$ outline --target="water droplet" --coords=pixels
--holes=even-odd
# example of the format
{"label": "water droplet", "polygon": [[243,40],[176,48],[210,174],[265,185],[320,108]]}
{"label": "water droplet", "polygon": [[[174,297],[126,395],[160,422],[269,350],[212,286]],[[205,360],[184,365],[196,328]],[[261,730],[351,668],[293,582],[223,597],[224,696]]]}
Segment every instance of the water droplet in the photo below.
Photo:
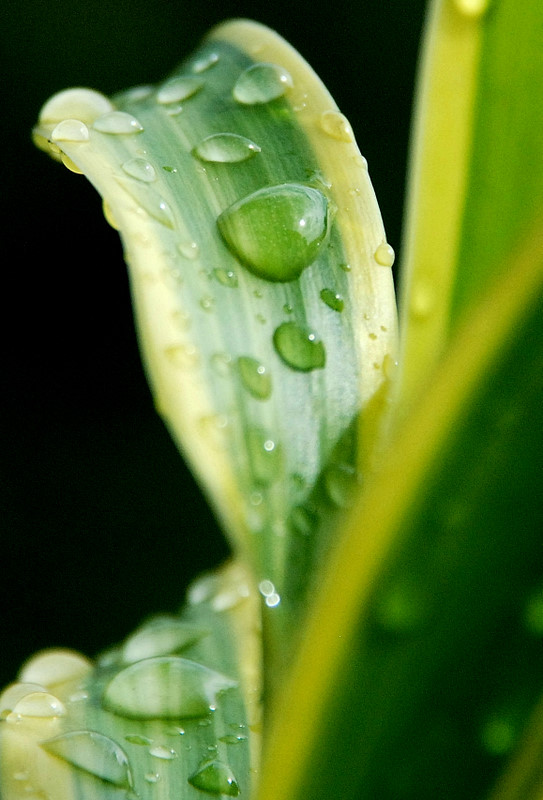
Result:
{"label": "water droplet", "polygon": [[41,746],[48,752],[57,756],[69,763],[103,780],[120,787],[127,788],[131,787],[132,781],[127,755],[117,743],[110,738],[99,733],[87,730],[80,730],[67,733],[42,742]]}
{"label": "water droplet", "polygon": [[151,784],[153,784],[157,783],[160,779],[160,775],[157,773],[145,773],[144,777],[145,781]]}
{"label": "water droplet", "polygon": [[75,162],[70,159],[65,153],[61,153],[61,160],[65,167],[72,172],[76,174],[84,174],[83,172]]}
{"label": "water droplet", "polygon": [[241,104],[247,105],[264,104],[283,96],[287,90],[293,86],[293,81],[287,70],[275,64],[269,63],[258,63],[249,67],[240,75],[235,84],[233,90],[234,99]]}
{"label": "water droplet", "polygon": [[288,183],[262,189],[234,203],[219,216],[217,222],[220,233],[233,254],[254,274],[267,280],[282,282],[294,280],[315,260],[328,231],[328,201],[319,190],[300,184]]}
{"label": "water droplet", "polygon": [[194,76],[180,76],[169,80],[161,86],[157,93],[157,101],[161,104],[168,104],[181,102],[193,96],[203,88],[204,84],[204,79]]}
{"label": "water droplet", "polygon": [[490,4],[490,0],[455,0],[455,6],[460,13],[466,16],[476,19],[484,15],[488,9]]}
{"label": "water droplet", "polygon": [[224,268],[217,268],[213,270],[213,274],[216,280],[222,285],[229,288],[236,288],[238,285],[238,279],[236,273],[231,270],[228,270]]}
{"label": "water droplet", "polygon": [[143,736],[139,734],[128,734],[124,737],[127,742],[140,746],[147,746],[151,744],[152,740],[147,737]]}
{"label": "water droplet", "polygon": [[181,256],[189,260],[196,260],[199,255],[199,248],[197,243],[193,241],[189,242],[182,242],[178,243],[177,248]]}
{"label": "water droplet", "polygon": [[321,299],[333,310],[339,312],[343,311],[344,305],[344,301],[341,295],[337,293],[330,289],[324,288],[326,289],[321,290],[320,295]]}
{"label": "water droplet", "polygon": [[53,649],[39,652],[28,660],[23,666],[18,677],[21,682],[35,683],[48,688],[69,681],[74,681],[81,678],[91,670],[92,666],[91,662],[81,654],[67,649]]}
{"label": "water droplet", "polygon": [[113,110],[113,106],[106,96],[96,91],[84,88],[72,88],[55,94],[45,103],[40,112],[39,119],[40,123],[57,123],[69,118],[74,118],[90,125],[97,118]]}
{"label": "water droplet", "polygon": [[247,737],[242,735],[237,736],[232,734],[228,734],[219,738],[219,741],[230,745],[234,745],[239,744],[245,741],[247,741]]}
{"label": "water droplet", "polygon": [[321,114],[320,120],[320,124],[322,131],[332,138],[344,142],[354,142],[354,135],[350,124],[346,117],[337,110],[327,110]]}
{"label": "water droplet", "polygon": [[213,297],[208,295],[205,295],[200,299],[199,304],[202,309],[207,312],[213,312],[215,308],[215,301]]}
{"label": "water droplet", "polygon": [[139,121],[132,115],[126,112],[118,111],[112,111],[103,115],[95,120],[92,127],[96,130],[103,133],[115,135],[134,134],[143,131],[143,127]]}
{"label": "water droplet", "polygon": [[210,357],[210,361],[211,365],[216,373],[222,376],[225,376],[229,374],[232,359],[231,358],[230,354],[223,352],[219,352],[214,354]]}
{"label": "water droplet", "polygon": [[257,484],[266,485],[270,484],[278,478],[280,473],[282,462],[282,456],[281,449],[261,428],[250,428],[247,433],[247,445],[249,460],[253,478]]}
{"label": "water droplet", "polygon": [[158,656],[169,655],[189,646],[200,640],[207,633],[203,629],[192,626],[173,617],[163,616],[151,621],[132,634],[125,642],[121,650],[121,658],[126,663],[132,663],[147,658]]}
{"label": "water droplet", "polygon": [[310,330],[300,326],[294,322],[282,323],[274,332],[273,341],[276,351],[285,364],[298,371],[307,372],[316,369],[324,368],[326,360],[324,344],[318,339],[316,334]]}
{"label": "water droplet", "polygon": [[87,125],[79,119],[65,119],[57,124],[51,133],[51,140],[58,142],[84,142],[89,140],[89,133]]}
{"label": "water droplet", "polygon": [[31,693],[36,692],[42,692],[46,689],[41,685],[34,683],[27,683],[17,682],[9,685],[4,689],[0,695],[0,718],[5,717],[7,713],[11,712],[15,706],[22,698]]}
{"label": "water droplet", "polygon": [[272,385],[271,376],[265,366],[259,360],[246,356],[242,356],[237,359],[237,365],[240,377],[243,385],[252,396],[260,400],[264,400],[270,397],[272,389]]}
{"label": "water droplet", "polygon": [[234,681],[215,671],[199,663],[175,656],[163,656],[143,660],[130,665],[115,675],[106,688],[103,698],[104,705],[116,714],[130,718],[143,719],[166,719],[202,717],[208,713],[210,708],[215,702],[217,694],[237,685]]}
{"label": "water droplet", "polygon": [[116,230],[120,230],[120,225],[114,214],[112,209],[108,202],[104,199],[102,204],[102,208],[105,220],[107,221],[110,226]]}
{"label": "water droplet", "polygon": [[249,139],[240,135],[232,133],[219,133],[208,136],[204,139],[194,148],[193,153],[202,161],[206,162],[235,163],[245,161],[261,151],[261,148]]}
{"label": "water droplet", "polygon": [[149,749],[149,754],[154,757],[164,760],[172,760],[177,757],[177,753],[174,749],[161,745],[155,745]]}
{"label": "water droplet", "polygon": [[195,73],[201,73],[209,69],[218,63],[220,57],[216,52],[212,52],[200,58],[199,58],[193,63],[192,68]]}
{"label": "water droplet", "polygon": [[182,369],[192,369],[199,365],[200,361],[200,354],[196,347],[192,344],[173,344],[164,348],[164,354],[170,363],[176,367]]}
{"label": "water droplet", "polygon": [[162,169],[168,173],[173,174],[177,173],[177,168],[174,167],[170,165],[163,165]]}
{"label": "water droplet", "polygon": [[194,787],[213,794],[222,794],[235,797],[239,795],[239,787],[232,771],[228,765],[216,760],[212,760],[204,763],[188,778],[188,782]]}
{"label": "water droplet", "polygon": [[133,198],[141,209],[146,212],[154,219],[168,228],[173,229],[175,225],[174,215],[167,201],[159,195],[147,184],[135,180],[116,178],[117,183]]}
{"label": "water droplet", "polygon": [[380,265],[386,267],[392,267],[394,263],[395,258],[395,254],[393,248],[386,242],[382,242],[377,248],[374,254],[375,261]]}
{"label": "water droplet", "polygon": [[8,716],[8,720],[12,717],[37,717],[41,718],[52,717],[58,717],[66,715],[66,709],[63,703],[56,697],[52,694],[45,691],[36,691],[24,695],[13,707],[12,714]]}
{"label": "water droplet", "polygon": [[153,166],[148,161],[143,158],[135,157],[123,163],[122,168],[125,173],[138,180],[148,183],[152,182],[156,180],[156,172]]}
{"label": "water droplet", "polygon": [[124,92],[122,96],[125,103],[139,102],[148,97],[152,92],[154,88],[150,85],[138,85]]}

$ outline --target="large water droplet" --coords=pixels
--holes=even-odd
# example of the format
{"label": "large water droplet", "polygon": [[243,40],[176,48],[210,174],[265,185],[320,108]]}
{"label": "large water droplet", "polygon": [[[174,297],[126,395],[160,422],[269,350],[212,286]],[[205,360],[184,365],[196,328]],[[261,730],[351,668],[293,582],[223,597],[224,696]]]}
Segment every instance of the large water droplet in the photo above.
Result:
{"label": "large water droplet", "polygon": [[204,791],[214,794],[222,794],[234,797],[238,796],[239,792],[239,787],[232,771],[228,765],[216,760],[212,760],[204,763],[188,779],[189,783],[193,786]]}
{"label": "large water droplet", "polygon": [[326,288],[320,291],[320,296],[323,301],[327,305],[332,309],[338,312],[343,311],[344,305],[344,301],[340,294],[330,289]]}
{"label": "large water droplet", "polygon": [[134,134],[143,131],[143,127],[139,121],[132,115],[126,112],[118,111],[112,111],[103,115],[95,120],[92,127],[96,130],[103,133],[115,135]]}
{"label": "large water droplet", "polygon": [[201,639],[207,633],[203,629],[192,626],[173,617],[163,616],[151,621],[131,635],[125,642],[121,650],[121,657],[124,662],[130,663],[156,656],[169,655],[189,646]]}
{"label": "large water droplet", "polygon": [[334,110],[329,110],[322,113],[320,120],[321,129],[330,137],[339,141],[346,142],[354,142],[354,137],[350,123],[345,116],[338,111]]}
{"label": "large water droplet", "polygon": [[220,233],[230,249],[245,266],[256,275],[269,281],[284,282],[294,280],[316,259],[321,245],[326,237],[328,226],[328,203],[326,198],[319,190],[300,184],[288,183],[262,189],[234,203],[220,215],[217,222]]}
{"label": "large water droplet", "polygon": [[388,267],[392,267],[394,263],[395,258],[395,254],[393,248],[386,242],[382,242],[377,248],[374,254],[375,261],[382,266]]}
{"label": "large water droplet", "polygon": [[89,133],[87,125],[80,120],[71,118],[63,120],[57,124],[51,133],[51,140],[55,142],[84,142],[89,140]]}
{"label": "large water droplet", "polygon": [[217,133],[209,136],[205,138],[194,148],[193,152],[199,159],[206,162],[235,163],[245,161],[261,151],[260,147],[249,139],[243,136],[233,133]]}
{"label": "large water droplet", "polygon": [[207,714],[216,701],[216,694],[236,686],[235,682],[221,674],[198,663],[177,656],[164,656],[146,659],[130,665],[115,675],[106,688],[103,697],[105,706],[117,714],[130,718],[143,719],[167,719],[201,717]]}
{"label": "large water droplet", "polygon": [[69,681],[79,679],[89,672],[92,666],[91,662],[81,654],[67,649],[52,650],[39,651],[23,665],[18,677],[21,682],[35,683],[48,688]]}
{"label": "large water droplet", "polygon": [[166,104],[177,103],[187,99],[194,95],[204,87],[204,79],[194,76],[180,76],[167,81],[161,86],[157,93],[157,101],[161,104]]}
{"label": "large water droplet", "polygon": [[271,376],[265,366],[259,360],[246,356],[242,356],[237,359],[237,365],[242,383],[252,396],[260,400],[264,400],[270,397],[272,389],[272,385]]}
{"label": "large water droplet", "polygon": [[129,788],[133,784],[126,753],[115,741],[108,737],[99,733],[87,730],[80,730],[67,733],[42,742],[41,746],[48,752],[61,758],[72,765],[116,786]]}
{"label": "large water droplet", "polygon": [[275,481],[279,477],[282,463],[282,455],[280,446],[260,428],[251,428],[247,433],[247,447],[253,478],[257,484],[267,485]]}
{"label": "large water droplet", "polygon": [[146,159],[139,157],[135,157],[123,163],[122,167],[123,171],[131,177],[144,182],[149,183],[156,180],[156,172],[154,168]]}
{"label": "large water droplet", "polygon": [[315,369],[324,368],[326,360],[325,348],[322,342],[313,331],[300,326],[294,322],[284,322],[274,331],[273,340],[276,351],[285,364],[298,371],[307,372]]}
{"label": "large water droplet", "polygon": [[275,64],[269,63],[257,63],[246,69],[238,78],[233,89],[233,95],[236,101],[245,105],[253,105],[267,103],[284,95],[287,90],[293,86],[293,81],[287,70]]}
{"label": "large water droplet", "polygon": [[44,105],[40,112],[39,119],[41,123],[57,123],[69,118],[75,118],[89,125],[96,119],[113,110],[115,106],[102,94],[93,90],[78,87],[62,91],[53,95]]}
{"label": "large water droplet", "polygon": [[51,693],[43,691],[36,691],[24,695],[14,706],[12,713],[8,718],[13,717],[34,717],[43,718],[64,716],[66,713],[66,709],[63,703]]}

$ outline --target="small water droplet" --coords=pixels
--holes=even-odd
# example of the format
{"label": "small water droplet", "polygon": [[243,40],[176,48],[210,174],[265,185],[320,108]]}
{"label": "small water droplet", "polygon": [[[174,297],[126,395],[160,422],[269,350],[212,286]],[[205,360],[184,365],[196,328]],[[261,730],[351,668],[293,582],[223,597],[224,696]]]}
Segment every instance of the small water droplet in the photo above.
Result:
{"label": "small water droplet", "polygon": [[205,633],[202,629],[192,626],[173,617],[163,616],[150,621],[128,637],[121,649],[121,657],[124,663],[132,663],[147,658],[172,654],[191,645],[200,640]]}
{"label": "small water droplet", "polygon": [[307,372],[325,367],[326,357],[324,345],[314,332],[301,326],[294,322],[284,322],[275,331],[273,337],[274,346],[278,354],[285,364],[298,371]]}
{"label": "small water droplet", "polygon": [[140,102],[146,98],[152,93],[153,89],[152,85],[137,85],[122,93],[124,103]]}
{"label": "small water droplet", "polygon": [[189,260],[196,260],[199,255],[199,248],[197,243],[193,241],[189,242],[182,242],[178,243],[177,248],[181,256]]}
{"label": "small water droplet", "polygon": [[162,169],[168,173],[173,174],[177,173],[177,168],[174,167],[170,165],[163,165]]}
{"label": "small water droplet", "polygon": [[95,119],[113,110],[113,106],[106,96],[96,91],[84,88],[72,88],[54,94],[44,105],[40,112],[39,119],[40,123],[58,123],[71,117],[90,125]]}
{"label": "small water droplet", "polygon": [[232,771],[228,765],[216,760],[204,762],[187,780],[194,787],[213,794],[222,794],[235,797],[239,795],[239,787]]}
{"label": "small water droplet", "polygon": [[247,739],[247,736],[239,735],[228,734],[219,738],[219,741],[231,745],[236,745],[248,740]]}
{"label": "small water droplet", "polygon": [[200,299],[199,304],[202,309],[207,312],[213,312],[215,308],[215,301],[213,297],[208,295],[205,295]]}
{"label": "small water droplet", "polygon": [[65,119],[57,124],[51,133],[51,140],[55,142],[84,142],[89,140],[89,133],[87,125],[79,119]]}
{"label": "small water droplet", "polygon": [[346,117],[337,110],[327,110],[321,114],[320,120],[320,124],[322,131],[332,138],[344,142],[354,142],[354,135],[350,124]]}
{"label": "small water droplet", "polygon": [[157,783],[160,779],[160,775],[158,773],[154,773],[148,772],[150,773],[145,773],[144,778],[147,783],[153,784]]}
{"label": "small water droplet", "polygon": [[161,104],[168,104],[181,102],[193,96],[203,88],[204,84],[204,79],[194,76],[180,76],[167,81],[161,86],[157,93],[157,102]]}
{"label": "small water droplet", "polygon": [[222,285],[229,288],[236,288],[238,285],[238,279],[236,273],[230,270],[223,268],[217,268],[213,270],[213,274],[216,280]]}
{"label": "small water droplet", "polygon": [[327,235],[329,217],[327,199],[319,190],[300,184],[288,183],[262,189],[234,203],[219,216],[217,222],[220,233],[233,254],[254,274],[269,281],[284,282],[294,280],[317,258],[320,247]]}
{"label": "small water droplet", "polygon": [[272,390],[272,385],[271,376],[265,366],[259,360],[246,356],[242,356],[237,359],[237,365],[242,384],[253,397],[260,400],[265,400],[270,397]]}
{"label": "small water droplet", "polygon": [[147,746],[152,744],[152,740],[147,737],[143,736],[139,734],[128,734],[124,737],[127,742],[140,746]]}
{"label": "small water droplet", "polygon": [[61,758],[72,765],[116,786],[129,788],[132,784],[132,779],[126,754],[118,744],[110,738],[99,733],[87,730],[79,730],[60,735],[42,742],[41,746],[48,752]]}
{"label": "small water droplet", "polygon": [[321,298],[325,303],[328,306],[333,310],[339,312],[343,311],[344,307],[344,301],[341,295],[337,293],[330,289],[324,288],[326,289],[321,290],[320,295]]}
{"label": "small water droplet", "polygon": [[395,254],[393,248],[386,242],[382,242],[377,248],[374,254],[375,261],[380,265],[386,267],[392,267],[394,263],[395,258]]}
{"label": "small water droplet", "polygon": [[269,63],[258,63],[251,66],[241,73],[234,86],[233,91],[234,98],[239,104],[248,105],[265,104],[284,95],[287,90],[293,86],[293,81],[287,70],[275,64]]}
{"label": "small water droplet", "polygon": [[112,209],[108,202],[104,198],[102,208],[105,219],[110,226],[116,230],[120,230],[120,225],[114,214]]}
{"label": "small water droplet", "polygon": [[52,649],[38,652],[23,665],[18,677],[21,682],[34,683],[49,688],[68,681],[74,681],[81,678],[91,670],[92,666],[91,662],[78,652],[66,649]]}
{"label": "small water droplet", "polygon": [[174,719],[201,717],[209,713],[210,707],[215,703],[216,695],[236,686],[236,683],[225,676],[199,663],[175,656],[162,656],[139,661],[130,665],[115,675],[106,687],[103,697],[104,706],[117,714],[128,718],[141,719]]}
{"label": "small water droplet", "polygon": [[217,52],[212,52],[199,58],[193,63],[192,68],[195,73],[201,73],[209,69],[217,64],[220,58]]}
{"label": "small water droplet", "polygon": [[490,4],[490,0],[453,0],[458,11],[465,16],[475,19],[482,17],[487,11]]}
{"label": "small water droplet", "polygon": [[230,354],[223,352],[219,352],[214,354],[210,357],[210,361],[211,365],[216,373],[222,376],[225,376],[229,374],[229,372],[232,360]]}
{"label": "small water droplet", "polygon": [[139,157],[135,157],[123,163],[122,168],[125,173],[138,180],[148,183],[152,182],[156,180],[156,172],[154,168],[146,159]]}
{"label": "small water droplet", "polygon": [[282,463],[282,455],[280,446],[260,428],[250,428],[247,433],[247,447],[250,465],[253,478],[257,484],[266,485],[276,481],[280,474]]}
{"label": "small water droplet", "polygon": [[169,362],[181,369],[191,369],[199,365],[200,361],[200,354],[196,347],[192,344],[173,344],[164,348],[164,353]]}
{"label": "small water droplet", "polygon": [[164,760],[172,760],[177,757],[177,753],[174,749],[161,745],[156,745],[149,748],[149,754],[154,757]]}
{"label": "small water droplet", "polygon": [[97,118],[93,123],[92,127],[96,130],[103,133],[115,135],[134,134],[143,131],[143,127],[139,121],[132,115],[126,112],[118,111],[111,111]]}
{"label": "small water droplet", "polygon": [[245,161],[261,151],[260,147],[249,139],[243,136],[233,133],[217,133],[209,136],[203,139],[193,150],[194,155],[204,162],[233,163]]}
{"label": "small water droplet", "polygon": [[174,216],[170,206],[166,200],[155,192],[149,185],[135,180],[116,178],[117,183],[133,198],[142,210],[146,212],[154,219],[168,228],[173,229],[175,225]]}

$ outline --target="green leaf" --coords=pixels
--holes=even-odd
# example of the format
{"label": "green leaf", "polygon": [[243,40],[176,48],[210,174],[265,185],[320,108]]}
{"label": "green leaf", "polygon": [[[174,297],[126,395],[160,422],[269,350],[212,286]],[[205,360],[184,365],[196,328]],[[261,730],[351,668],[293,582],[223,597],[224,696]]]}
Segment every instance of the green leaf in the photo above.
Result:
{"label": "green leaf", "polygon": [[[269,614],[272,640],[280,636],[311,576],[290,558],[292,549],[313,550],[313,539],[329,530],[305,504],[340,442],[353,435],[354,420],[384,383],[396,349],[396,316],[391,271],[393,253],[387,243],[365,161],[358,151],[350,126],[311,69],[280,37],[256,23],[235,21],[216,28],[192,57],[158,87],[138,87],[109,100],[97,93],[75,88],[55,96],[44,106],[35,133],[36,142],[88,176],[105,199],[107,216],[120,230],[129,267],[141,348],[158,408],[202,484],[239,555],[255,569]],[[355,442],[330,470],[356,473],[371,442]],[[299,536],[300,519],[314,536]],[[337,504],[337,493],[327,501],[332,512]]]}
{"label": "green leaf", "polygon": [[121,644],[98,657],[94,663],[70,650],[54,650],[39,652],[24,665],[17,681],[0,694],[1,719],[0,736],[2,797],[11,800],[33,797],[109,799],[172,797],[201,798],[201,789],[212,795],[247,796],[260,755],[260,648],[258,599],[244,570],[234,563],[217,574],[206,575],[190,588],[188,602],[178,616],[164,615],[151,618]]}

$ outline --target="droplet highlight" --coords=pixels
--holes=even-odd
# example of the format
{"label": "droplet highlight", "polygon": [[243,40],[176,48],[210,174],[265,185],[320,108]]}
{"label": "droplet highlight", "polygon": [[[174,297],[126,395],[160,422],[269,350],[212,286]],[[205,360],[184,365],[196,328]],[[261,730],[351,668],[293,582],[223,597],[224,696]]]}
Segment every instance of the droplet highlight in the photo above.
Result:
{"label": "droplet highlight", "polygon": [[273,341],[276,352],[285,364],[295,370],[303,372],[307,372],[325,367],[326,359],[325,347],[323,343],[314,332],[293,322],[284,322],[275,330],[273,337]]}
{"label": "droplet highlight", "polygon": [[200,160],[204,162],[227,163],[236,163],[246,161],[261,151],[260,147],[248,138],[234,133],[217,133],[204,138],[193,150],[194,155]]}
{"label": "droplet highlight", "polygon": [[246,69],[238,78],[233,89],[233,97],[239,104],[248,105],[264,104],[281,97],[293,86],[292,78],[286,69],[275,64],[262,62],[255,64]]}
{"label": "droplet highlight", "polygon": [[223,286],[230,288],[237,288],[239,284],[238,277],[234,271],[223,268],[215,268],[213,271],[213,275],[218,282]]}
{"label": "droplet highlight", "polygon": [[266,400],[271,396],[272,388],[272,382],[270,373],[260,361],[254,358],[247,356],[242,356],[237,359],[237,366],[242,384],[247,391],[256,399],[261,400]]}
{"label": "droplet highlight", "polygon": [[57,697],[50,693],[43,691],[36,691],[24,695],[14,706],[11,714],[7,718],[30,717],[43,718],[60,717],[66,715],[66,709],[63,703]]}
{"label": "droplet highlight", "polygon": [[295,279],[317,258],[320,248],[327,236],[329,219],[328,200],[319,190],[300,184],[288,183],[262,189],[234,203],[219,216],[217,222],[220,234],[231,251],[253,274],[266,280],[277,282],[287,282]]}
{"label": "droplet highlight", "polygon": [[201,765],[197,771],[188,778],[188,782],[194,787],[212,794],[223,794],[229,796],[235,797],[239,795],[239,787],[235,777],[230,767],[222,762],[216,760],[212,760]]}

